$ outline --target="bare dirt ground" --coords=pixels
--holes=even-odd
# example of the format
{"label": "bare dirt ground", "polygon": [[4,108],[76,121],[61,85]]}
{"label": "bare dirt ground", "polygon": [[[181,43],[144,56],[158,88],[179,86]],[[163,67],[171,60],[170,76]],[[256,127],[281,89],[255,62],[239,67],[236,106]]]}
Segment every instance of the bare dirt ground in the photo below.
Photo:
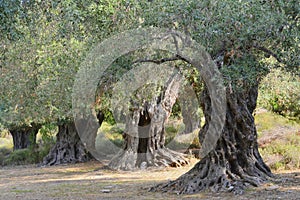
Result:
{"label": "bare dirt ground", "polygon": [[275,172],[279,179],[276,183],[265,184],[258,188],[248,188],[243,195],[236,196],[230,193],[217,193],[205,192],[189,195],[178,195],[170,193],[160,193],[148,192],[148,189],[152,186],[178,177],[190,169],[197,160],[193,160],[190,166],[175,169],[171,168],[144,170],[129,172],[112,171],[100,163],[95,161],[86,163],[49,167],[37,167],[33,165],[9,167],[0,168],[0,199],[6,200],[21,199],[38,199],[45,200],[70,199],[74,200],[85,199],[171,199],[265,199],[287,199],[292,200],[300,199],[300,170]]}

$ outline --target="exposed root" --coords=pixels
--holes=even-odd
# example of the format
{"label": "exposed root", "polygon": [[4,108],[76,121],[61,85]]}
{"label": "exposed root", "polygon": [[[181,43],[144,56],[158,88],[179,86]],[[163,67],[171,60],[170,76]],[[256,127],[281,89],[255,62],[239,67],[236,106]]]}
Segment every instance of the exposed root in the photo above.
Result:
{"label": "exposed root", "polygon": [[42,165],[56,165],[68,163],[84,162],[90,159],[90,157],[84,146],[81,141],[76,131],[75,124],[72,122],[69,123],[60,125],[58,134],[56,135],[57,139],[56,144],[52,147],[50,151],[46,157],[44,157]]}
{"label": "exposed root", "polygon": [[131,170],[140,168],[143,169],[149,167],[158,167],[162,166],[167,167],[167,166],[174,167],[180,167],[189,164],[188,160],[185,155],[171,150],[167,148],[161,148],[157,150],[156,150],[152,153],[149,152],[145,153],[137,153],[132,151],[124,150],[120,151],[109,163],[109,167],[116,170]]}
{"label": "exposed root", "polygon": [[112,157],[114,158],[110,161],[109,166],[111,168],[117,170],[133,170],[135,167],[136,169],[135,162],[137,158],[137,153],[132,151],[121,150],[116,156]]}
{"label": "exposed root", "polygon": [[[257,85],[249,90],[241,91],[241,93],[233,93],[228,90],[226,94],[227,100],[226,120],[220,137],[214,149],[200,161],[188,172],[180,177],[176,180],[153,187],[150,191],[174,192],[180,194],[194,193],[206,190],[210,190],[214,192],[232,192],[236,194],[242,194],[245,188],[249,186],[259,186],[264,183],[274,180],[273,175],[262,159],[258,151],[257,136],[254,120],[252,114],[256,104],[256,100],[258,92]],[[205,124],[200,131],[199,136],[200,142],[203,142],[211,121],[211,116],[210,112],[211,108],[210,98],[208,90],[204,89],[201,98],[202,106],[204,110],[205,118]]]}
{"label": "exposed root", "polygon": [[245,188],[251,185],[254,186],[258,186],[268,181],[273,180],[269,173],[267,174],[255,167],[251,169],[246,170],[242,169],[235,172],[231,170],[229,166],[223,165],[219,163],[215,163],[208,157],[206,157],[198,163],[188,172],[180,177],[176,180],[165,183],[160,184],[151,188],[150,191],[171,192],[178,194],[188,194],[195,193],[207,190],[214,192],[232,192],[235,194],[243,194]]}

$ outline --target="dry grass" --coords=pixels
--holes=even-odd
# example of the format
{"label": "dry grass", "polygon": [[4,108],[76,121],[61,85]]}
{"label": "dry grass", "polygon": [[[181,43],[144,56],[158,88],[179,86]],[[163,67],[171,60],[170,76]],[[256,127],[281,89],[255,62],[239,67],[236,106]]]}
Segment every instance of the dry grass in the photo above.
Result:
{"label": "dry grass", "polygon": [[291,169],[300,169],[300,159],[299,155],[300,151],[300,125],[293,121],[290,121],[283,117],[263,110],[257,113],[255,117],[256,122],[259,134],[258,142],[260,147],[260,151],[262,155],[267,164],[274,170]]}
{"label": "dry grass", "polygon": [[[195,194],[178,196],[172,193],[158,193],[148,192],[148,189],[153,185],[175,179],[189,170],[198,160],[192,158],[191,165],[176,169],[172,168],[149,169],[130,172],[112,171],[97,161],[79,164],[39,168],[33,165],[19,166],[7,166],[0,169],[0,199],[42,199],[40,200],[54,199],[138,199],[229,199],[299,199],[300,193],[300,169],[290,168],[277,168],[276,172],[280,178],[277,182],[264,185],[258,188],[249,188],[243,196],[235,196],[229,193],[222,194],[206,192]],[[266,146],[260,149],[265,159],[275,160],[274,156],[278,156],[278,152],[288,152],[292,145],[299,147],[300,136],[295,135],[298,125],[291,124],[280,117],[269,113],[261,115],[256,114],[256,120],[260,129],[260,142],[265,136]],[[105,137],[112,140],[116,139],[120,136],[117,130],[108,126],[103,128],[111,130],[116,135],[109,135],[107,131]],[[289,153],[293,160],[300,153],[298,148],[293,153]],[[283,150],[278,146],[287,145]],[[277,136],[269,141],[268,137]],[[274,149],[271,151],[267,151],[267,147]],[[290,170],[281,171],[282,169],[294,169]],[[273,143],[276,141],[280,143]]]}
{"label": "dry grass", "polygon": [[188,195],[178,195],[170,193],[159,193],[147,192],[150,187],[159,183],[175,179],[190,169],[197,160],[192,160],[192,165],[176,169],[172,168],[166,168],[134,171],[130,172],[112,171],[108,169],[102,164],[97,161],[79,164],[40,168],[32,165],[12,167],[7,167],[0,169],[0,199],[39,199],[43,200],[54,199],[68,199],[72,200],[87,199],[153,199],[157,200],[162,199],[253,199],[276,199],[280,198],[287,199],[297,199],[300,195],[300,171],[287,171],[279,175],[283,178],[277,183],[263,185],[258,188],[251,188],[245,192],[243,196],[235,196],[230,193],[225,193],[221,194],[208,192]]}

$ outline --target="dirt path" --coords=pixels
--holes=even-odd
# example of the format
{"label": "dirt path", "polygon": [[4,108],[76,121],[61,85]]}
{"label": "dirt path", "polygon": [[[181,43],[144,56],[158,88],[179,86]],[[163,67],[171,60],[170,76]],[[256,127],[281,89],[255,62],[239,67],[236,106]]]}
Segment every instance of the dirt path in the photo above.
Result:
{"label": "dirt path", "polygon": [[21,199],[40,199],[44,200],[49,199],[68,199],[72,200],[87,199],[183,199],[275,199],[300,199],[300,169],[297,171],[291,171],[281,172],[277,175],[282,178],[278,183],[268,184],[261,187],[248,189],[243,196],[235,196],[229,193],[216,194],[207,192],[198,194],[177,196],[176,194],[146,192],[148,188],[155,184],[176,178],[188,170],[191,166],[184,167],[179,169],[170,169],[172,168],[130,172],[117,172],[107,169],[98,162],[90,162],[88,163],[62,166],[48,167],[43,168],[32,166],[26,166],[6,167],[0,169],[0,199],[6,200]]}

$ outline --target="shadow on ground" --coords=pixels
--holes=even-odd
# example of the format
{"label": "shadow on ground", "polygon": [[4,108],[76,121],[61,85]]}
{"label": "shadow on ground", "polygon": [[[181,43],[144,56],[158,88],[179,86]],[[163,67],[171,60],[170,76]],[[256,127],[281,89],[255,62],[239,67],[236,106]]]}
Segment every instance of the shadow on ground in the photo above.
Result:
{"label": "shadow on ground", "polygon": [[[43,200],[54,199],[142,199],[235,199],[299,199],[300,195],[300,170],[278,172],[278,182],[266,184],[258,188],[248,188],[244,195],[236,196],[230,193],[213,193],[207,192],[196,194],[179,196],[171,193],[158,193],[148,192],[148,188],[159,183],[174,179],[190,169],[192,165],[176,169],[168,168],[155,169],[131,172],[112,171],[99,162],[94,161],[92,162],[70,165],[49,167],[24,166],[6,167],[0,169],[0,199],[39,199]],[[193,159],[193,164],[197,161]]]}

